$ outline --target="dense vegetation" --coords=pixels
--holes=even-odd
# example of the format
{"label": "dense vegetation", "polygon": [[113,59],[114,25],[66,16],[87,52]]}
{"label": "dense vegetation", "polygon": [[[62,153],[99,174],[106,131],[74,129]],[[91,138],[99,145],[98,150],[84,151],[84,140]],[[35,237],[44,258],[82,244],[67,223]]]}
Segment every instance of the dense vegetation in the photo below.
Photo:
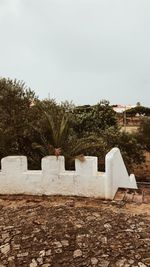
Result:
{"label": "dense vegetation", "polygon": [[126,111],[126,115],[129,117],[133,117],[137,115],[138,114],[139,115],[146,116],[150,116],[150,108],[149,107],[145,107],[140,105],[137,105],[137,106]]}
{"label": "dense vegetation", "polygon": [[142,120],[139,133],[137,134],[130,134],[120,131],[117,121],[116,113],[113,110],[108,101],[101,101],[93,106],[88,105],[77,107],[71,103],[66,102],[59,104],[53,99],[39,100],[32,89],[26,88],[25,84],[19,81],[2,78],[0,81],[0,158],[10,155],[25,155],[28,157],[29,167],[35,169],[40,168],[40,159],[44,156],[53,154],[57,156],[61,154],[67,158],[66,165],[67,168],[73,168],[73,162],[75,157],[79,157],[81,160],[85,160],[83,155],[94,155],[99,157],[99,168],[104,169],[104,159],[105,155],[111,148],[115,146],[119,147],[128,166],[130,168],[133,163],[139,163],[144,160],[143,153],[143,149],[150,150],[150,120]]}

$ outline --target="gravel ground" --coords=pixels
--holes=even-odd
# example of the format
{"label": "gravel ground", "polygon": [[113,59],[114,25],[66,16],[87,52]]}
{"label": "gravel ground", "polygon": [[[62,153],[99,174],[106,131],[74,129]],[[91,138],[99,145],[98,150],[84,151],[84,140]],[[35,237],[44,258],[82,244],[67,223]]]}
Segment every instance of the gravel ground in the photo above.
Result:
{"label": "gravel ground", "polygon": [[82,198],[52,197],[16,197],[14,198],[6,197],[0,199],[0,267],[8,266],[13,267],[17,266],[20,267],[34,267],[38,266],[49,267],[47,266],[57,267],[61,266],[66,267],[96,266],[105,267],[139,267],[150,266],[150,204],[144,204],[126,203],[122,201],[106,201]]}

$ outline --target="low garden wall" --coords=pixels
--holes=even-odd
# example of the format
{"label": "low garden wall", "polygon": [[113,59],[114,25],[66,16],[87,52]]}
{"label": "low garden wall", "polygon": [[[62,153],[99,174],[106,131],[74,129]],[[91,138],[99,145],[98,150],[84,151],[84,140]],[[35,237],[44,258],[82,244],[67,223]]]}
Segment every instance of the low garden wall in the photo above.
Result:
{"label": "low garden wall", "polygon": [[41,166],[41,170],[35,171],[27,170],[27,158],[24,156],[10,156],[6,157],[1,160],[0,183],[0,194],[19,194],[42,195],[63,195],[74,196],[97,197],[105,199],[113,199],[117,190],[119,187],[130,188],[137,188],[135,177],[132,173],[129,177],[120,152],[118,148],[114,148],[106,155],[105,162],[105,172],[97,172],[97,157],[85,157],[85,161],[83,163],[77,159],[75,161],[75,171],[65,171],[64,157],[62,156],[57,157],[53,156],[49,156],[42,158]]}

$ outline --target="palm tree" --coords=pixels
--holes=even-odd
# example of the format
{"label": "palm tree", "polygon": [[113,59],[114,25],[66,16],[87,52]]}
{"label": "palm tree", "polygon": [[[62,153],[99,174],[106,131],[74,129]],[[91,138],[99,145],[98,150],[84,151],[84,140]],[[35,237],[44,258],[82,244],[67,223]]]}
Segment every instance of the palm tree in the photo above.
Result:
{"label": "palm tree", "polygon": [[47,128],[48,134],[46,137],[41,130],[36,129],[39,133],[41,137],[41,144],[33,143],[33,148],[39,150],[42,156],[51,155],[56,155],[57,157],[61,154],[64,155],[67,160],[71,164],[74,159],[77,158],[82,161],[84,161],[84,154],[87,150],[99,147],[100,148],[101,147],[103,142],[101,138],[96,139],[94,135],[89,135],[91,136],[81,138],[77,138],[77,137],[73,130],[72,126],[73,120],[73,116],[72,112],[66,112],[64,109],[63,112],[59,108],[58,111],[59,111],[57,115],[51,112],[51,110],[47,110],[46,106],[39,104],[39,108],[43,115],[45,122],[45,127]]}

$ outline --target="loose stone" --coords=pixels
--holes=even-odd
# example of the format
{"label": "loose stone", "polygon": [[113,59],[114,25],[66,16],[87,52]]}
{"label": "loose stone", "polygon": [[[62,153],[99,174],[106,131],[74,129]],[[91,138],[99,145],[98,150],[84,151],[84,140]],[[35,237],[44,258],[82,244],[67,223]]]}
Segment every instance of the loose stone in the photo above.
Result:
{"label": "loose stone", "polygon": [[147,267],[147,265],[143,264],[145,263],[139,262],[138,265],[140,267]]}
{"label": "loose stone", "polygon": [[96,265],[98,263],[98,259],[94,257],[92,258],[91,259],[91,263],[92,265]]}
{"label": "loose stone", "polygon": [[83,256],[82,255],[82,251],[79,249],[78,249],[74,251],[73,256],[75,258]]}
{"label": "loose stone", "polygon": [[1,249],[1,253],[6,254],[10,251],[10,246],[7,242],[6,244],[1,246],[0,249]]}
{"label": "loose stone", "polygon": [[68,240],[62,240],[61,242],[62,246],[66,247],[70,245],[69,244]]}
{"label": "loose stone", "polygon": [[45,254],[47,255],[45,256],[50,256],[51,254],[51,249],[49,250],[47,250]]}
{"label": "loose stone", "polygon": [[24,253],[17,254],[17,256],[18,258],[23,257],[27,257],[29,253],[28,252],[24,252]]}
{"label": "loose stone", "polygon": [[34,260],[36,259],[32,259],[32,262],[30,263],[30,267],[37,267],[38,266],[36,261]]}

